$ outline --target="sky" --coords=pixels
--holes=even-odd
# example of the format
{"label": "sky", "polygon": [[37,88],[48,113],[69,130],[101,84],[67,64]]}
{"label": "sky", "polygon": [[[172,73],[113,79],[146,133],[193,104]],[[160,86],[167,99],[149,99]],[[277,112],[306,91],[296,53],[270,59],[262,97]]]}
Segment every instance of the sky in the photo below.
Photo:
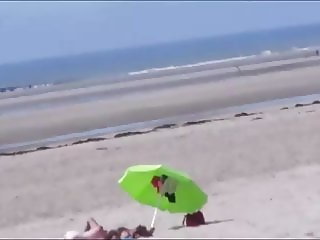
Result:
{"label": "sky", "polygon": [[320,23],[320,2],[279,2],[275,1],[265,2],[201,2],[197,1],[191,2],[103,2],[0,2],[0,64],[30,60],[41,58],[60,56],[111,49],[147,45],[202,37],[222,35],[232,33],[313,23]]}

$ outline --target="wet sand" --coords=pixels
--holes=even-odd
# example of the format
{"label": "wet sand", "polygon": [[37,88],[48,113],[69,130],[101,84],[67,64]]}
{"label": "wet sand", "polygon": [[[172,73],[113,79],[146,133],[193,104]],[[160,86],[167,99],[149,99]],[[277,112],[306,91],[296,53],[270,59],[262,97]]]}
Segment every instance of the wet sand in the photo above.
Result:
{"label": "wet sand", "polygon": [[[276,71],[267,71],[259,66],[254,73],[238,73],[234,76],[223,80],[211,73],[197,73],[198,75],[177,76],[163,79],[156,79],[146,84],[146,80],[120,83],[89,88],[82,88],[13,98],[1,99],[0,104],[0,145],[12,144],[43,139],[66,134],[77,133],[91,130],[159,119],[188,114],[194,114],[206,111],[217,110],[228,107],[302,95],[315,94],[320,92],[320,83],[318,79],[320,72],[319,66],[308,65],[303,67],[296,67],[292,69],[284,66],[278,67]],[[158,87],[161,82],[166,87]]]}

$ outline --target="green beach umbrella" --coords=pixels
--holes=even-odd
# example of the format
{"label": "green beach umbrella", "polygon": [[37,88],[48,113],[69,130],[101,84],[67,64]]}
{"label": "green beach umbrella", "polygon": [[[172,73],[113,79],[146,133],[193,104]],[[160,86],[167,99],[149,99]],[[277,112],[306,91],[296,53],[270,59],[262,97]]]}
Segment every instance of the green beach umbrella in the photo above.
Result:
{"label": "green beach umbrella", "polygon": [[[134,199],[142,204],[148,205],[154,207],[163,211],[167,211],[171,213],[192,213],[201,209],[207,201],[207,196],[196,184],[189,176],[184,173],[177,171],[162,165],[138,165],[129,167],[119,181],[121,188],[129,194]],[[157,211],[155,211],[151,226],[153,227],[154,222]]]}

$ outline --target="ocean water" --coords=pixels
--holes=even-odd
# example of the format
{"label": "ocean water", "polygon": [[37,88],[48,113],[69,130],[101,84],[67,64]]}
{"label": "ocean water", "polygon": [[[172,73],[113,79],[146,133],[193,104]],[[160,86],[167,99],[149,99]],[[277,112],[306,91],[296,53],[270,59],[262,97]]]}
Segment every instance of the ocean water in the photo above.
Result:
{"label": "ocean water", "polygon": [[202,62],[230,58],[235,58],[273,52],[291,51],[295,48],[302,48],[316,46],[320,46],[320,23],[310,25],[282,28],[280,29],[241,33],[216,37],[202,38],[169,43],[108,51],[104,51],[77,55],[37,60],[12,64],[6,64],[0,65],[0,92],[11,90],[18,88],[35,87],[40,85],[44,86],[97,78],[103,78],[108,81],[115,77],[124,76],[131,72],[136,72],[148,69],[161,68],[190,64],[196,64]]}

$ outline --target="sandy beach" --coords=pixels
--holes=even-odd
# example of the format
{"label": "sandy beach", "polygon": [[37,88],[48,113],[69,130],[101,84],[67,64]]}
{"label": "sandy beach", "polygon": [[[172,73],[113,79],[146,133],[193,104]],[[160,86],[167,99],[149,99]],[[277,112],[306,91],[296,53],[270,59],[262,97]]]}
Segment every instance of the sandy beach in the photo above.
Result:
{"label": "sandy beach", "polygon": [[[319,133],[320,101],[313,101],[305,105],[295,102],[285,108],[278,106],[259,108],[249,113],[232,112],[188,123],[182,120],[160,128],[145,129],[131,134],[113,134],[105,136],[97,141],[76,144],[56,145],[51,149],[0,156],[0,187],[1,191],[0,206],[0,237],[17,238],[35,238],[44,237],[61,238],[67,230],[82,230],[87,218],[94,217],[108,230],[122,225],[134,228],[138,222],[149,226],[154,209],[136,203],[121,190],[117,183],[127,167],[137,164],[164,164],[186,172],[199,184],[208,195],[208,202],[203,209],[208,225],[195,228],[181,228],[183,215],[159,212],[155,225],[155,237],[201,237],[224,238],[228,237],[245,238],[271,237],[275,238],[290,237],[320,237],[320,188]],[[0,104],[0,145],[34,140],[92,129],[205,111],[281,98],[320,93],[319,66],[306,67],[279,71],[263,71],[259,74],[231,77],[222,81],[209,75],[214,80],[172,87],[170,83],[174,81],[184,81],[179,78],[169,79],[167,87],[145,90],[127,90],[142,83],[124,83],[87,89],[91,96],[100,91],[104,95],[97,99],[75,103],[88,93],[83,88],[20,97],[1,99]],[[111,98],[107,93],[111,89],[125,89],[125,93],[117,93]],[[53,104],[66,97],[66,104]],[[51,107],[41,108],[42,100]],[[16,111],[9,112],[9,107],[17,107]]]}
{"label": "sandy beach", "polygon": [[203,210],[208,221],[213,221],[213,224],[192,229],[169,229],[181,225],[182,215],[173,215],[163,212],[159,213],[156,223],[156,237],[318,237],[320,190],[317,183],[320,179],[320,169],[318,157],[320,139],[317,131],[320,111],[319,104],[282,110],[275,110],[259,114],[259,119],[255,116],[234,117],[227,120],[215,121],[199,125],[165,129],[143,135],[132,136],[111,139],[96,143],[89,143],[14,156],[0,156],[1,182],[1,205],[0,236],[11,237],[61,237],[67,229],[82,229],[86,218],[93,216],[107,228],[115,227],[121,225],[131,226],[135,223],[149,224],[154,209],[136,203],[121,191],[117,183],[125,168],[133,164],[154,164],[163,163],[188,172],[203,188],[209,196],[208,202]]}
{"label": "sandy beach", "polygon": [[209,199],[203,210],[208,221],[213,221],[213,224],[196,228],[171,230],[181,224],[183,215],[160,212],[156,221],[155,237],[319,237],[319,213],[320,189],[317,183],[320,179],[319,150],[320,137],[317,130],[319,127],[320,105],[314,104],[309,106],[297,107],[281,110],[267,111],[254,116],[232,117],[226,120],[215,121],[193,126],[183,126],[172,129],[164,129],[142,135],[114,138],[99,142],[82,144],[14,156],[0,156],[1,202],[0,236],[11,237],[62,237],[64,232],[71,229],[82,229],[86,218],[93,216],[107,228],[124,225],[133,227],[137,222],[148,225],[151,220],[153,209],[136,203],[120,190],[117,182],[126,167],[135,164],[154,164],[163,163],[188,172],[201,187],[208,193]]}

